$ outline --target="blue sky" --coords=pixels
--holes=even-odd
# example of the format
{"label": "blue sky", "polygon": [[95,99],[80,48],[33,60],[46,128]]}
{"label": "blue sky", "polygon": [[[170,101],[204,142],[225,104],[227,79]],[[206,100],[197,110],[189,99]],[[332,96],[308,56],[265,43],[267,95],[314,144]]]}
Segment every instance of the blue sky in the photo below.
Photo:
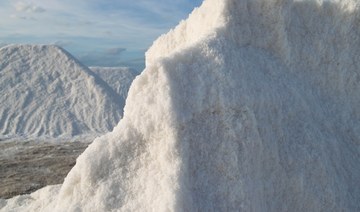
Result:
{"label": "blue sky", "polygon": [[142,69],[145,51],[157,37],[177,25],[180,20],[185,19],[193,9],[201,4],[202,0],[136,0],[132,1],[126,0],[24,0],[0,0],[0,46],[11,43],[27,43],[56,44],[63,47],[87,65],[112,66],[131,66],[137,69]]}

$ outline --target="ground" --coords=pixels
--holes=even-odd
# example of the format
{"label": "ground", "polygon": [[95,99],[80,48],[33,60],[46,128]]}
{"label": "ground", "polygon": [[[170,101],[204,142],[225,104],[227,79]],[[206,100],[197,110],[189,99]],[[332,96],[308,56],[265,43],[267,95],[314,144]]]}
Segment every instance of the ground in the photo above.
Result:
{"label": "ground", "polygon": [[24,142],[18,141],[14,142],[0,142],[0,198],[9,198],[17,195],[30,193],[47,185],[61,184],[69,171],[76,164],[76,159],[85,149],[90,143],[78,142],[56,143],[29,141]]}

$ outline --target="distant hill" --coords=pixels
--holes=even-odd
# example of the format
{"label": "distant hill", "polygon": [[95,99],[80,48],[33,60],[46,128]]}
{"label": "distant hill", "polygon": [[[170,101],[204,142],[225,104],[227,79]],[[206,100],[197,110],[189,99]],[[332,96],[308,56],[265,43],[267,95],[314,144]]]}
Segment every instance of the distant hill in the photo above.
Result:
{"label": "distant hill", "polygon": [[124,67],[90,67],[91,70],[97,74],[106,82],[112,87],[114,91],[118,93],[119,95],[125,99],[126,99],[130,85],[138,73],[134,70],[130,68]]}
{"label": "distant hill", "polygon": [[0,136],[10,137],[14,136],[37,137],[41,136],[50,137],[68,137],[85,134],[102,133],[109,131],[114,127],[121,118],[124,105],[124,99],[119,95],[105,82],[98,76],[63,49],[57,46],[49,45],[9,45],[0,49],[0,89],[1,93],[0,98]]}

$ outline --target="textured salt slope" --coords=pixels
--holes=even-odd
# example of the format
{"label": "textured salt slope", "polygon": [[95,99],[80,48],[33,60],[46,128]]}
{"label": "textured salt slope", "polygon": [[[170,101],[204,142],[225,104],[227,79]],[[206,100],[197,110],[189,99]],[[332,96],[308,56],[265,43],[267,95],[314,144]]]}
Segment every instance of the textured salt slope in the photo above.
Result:
{"label": "textured salt slope", "polygon": [[50,137],[70,137],[82,134],[91,134],[102,133],[112,130],[121,117],[124,104],[124,99],[119,95],[106,83],[94,73],[84,66],[67,52],[59,47],[55,46],[35,45],[10,45],[0,49],[0,88],[1,92],[0,99],[0,133],[2,137],[18,137],[16,136],[33,137],[43,136]]}
{"label": "textured salt slope", "polygon": [[112,87],[114,91],[118,93],[119,95],[125,99],[126,99],[130,86],[137,74],[136,71],[130,68],[124,67],[91,67],[89,68],[99,76]]}
{"label": "textured salt slope", "polygon": [[210,211],[360,211],[360,116],[359,29],[360,17],[359,2],[350,0],[342,1],[205,0],[202,6],[191,14],[188,20],[183,22],[175,29],[158,39],[147,53],[147,68],[133,83],[130,89],[123,118],[113,132],[95,140],[81,156],[61,187],[50,187],[28,196],[23,196],[2,202],[4,211],[12,209],[42,211]]}

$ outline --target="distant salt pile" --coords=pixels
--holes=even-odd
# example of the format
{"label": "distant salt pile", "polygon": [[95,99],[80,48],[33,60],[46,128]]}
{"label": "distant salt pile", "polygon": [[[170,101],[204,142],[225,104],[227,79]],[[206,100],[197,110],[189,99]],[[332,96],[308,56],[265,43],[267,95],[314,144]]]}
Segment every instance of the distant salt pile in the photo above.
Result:
{"label": "distant salt pile", "polygon": [[134,70],[130,68],[126,67],[91,67],[89,68],[99,76],[112,87],[114,91],[118,93],[119,95],[125,99],[126,99],[130,86],[132,82],[138,73]]}
{"label": "distant salt pile", "polygon": [[36,45],[10,45],[0,49],[0,89],[2,93],[0,96],[0,135],[3,137],[14,137],[18,136],[29,137],[69,137],[86,134],[94,134],[107,132],[113,128],[120,119],[122,115],[122,109],[124,105],[124,99],[119,95],[106,83],[99,77],[61,48],[56,46]]}
{"label": "distant salt pile", "polygon": [[81,156],[61,187],[48,187],[29,196],[23,196],[2,202],[4,211],[10,209],[45,211],[278,211],[360,211],[360,72],[359,47],[360,21],[359,2],[354,0],[331,1],[225,0],[205,0],[203,4],[175,29],[157,40],[147,53],[146,69],[132,84],[125,108],[124,117],[113,132],[95,140]]}

